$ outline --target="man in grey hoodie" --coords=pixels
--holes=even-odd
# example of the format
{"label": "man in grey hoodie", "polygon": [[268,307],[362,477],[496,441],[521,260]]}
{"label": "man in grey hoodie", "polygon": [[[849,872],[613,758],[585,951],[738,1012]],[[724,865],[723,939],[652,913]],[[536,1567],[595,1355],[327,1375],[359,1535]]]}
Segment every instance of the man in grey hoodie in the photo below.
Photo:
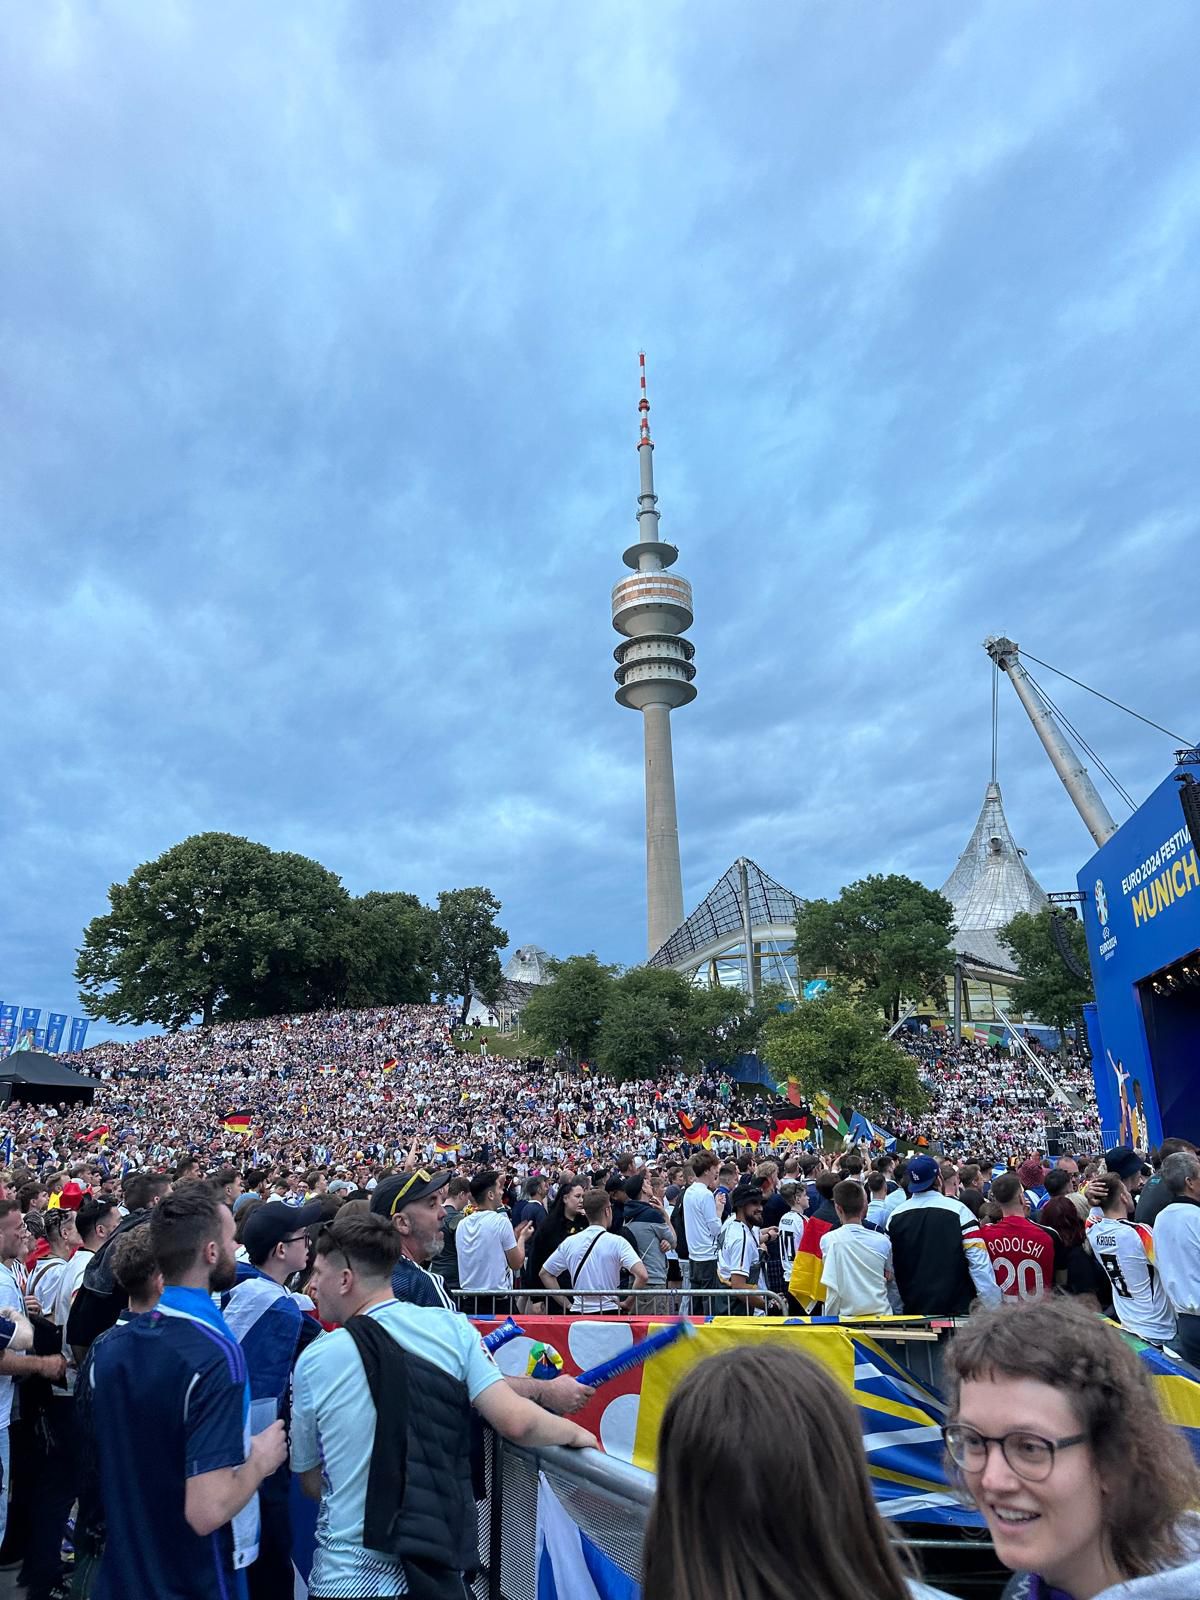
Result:
{"label": "man in grey hoodie", "polygon": [[635,1312],[644,1315],[665,1315],[669,1309],[667,1293],[667,1252],[675,1247],[675,1235],[664,1210],[644,1197],[644,1172],[625,1179],[625,1192],[628,1198],[624,1208],[623,1228],[647,1269],[647,1288],[660,1292],[639,1300],[635,1305]]}

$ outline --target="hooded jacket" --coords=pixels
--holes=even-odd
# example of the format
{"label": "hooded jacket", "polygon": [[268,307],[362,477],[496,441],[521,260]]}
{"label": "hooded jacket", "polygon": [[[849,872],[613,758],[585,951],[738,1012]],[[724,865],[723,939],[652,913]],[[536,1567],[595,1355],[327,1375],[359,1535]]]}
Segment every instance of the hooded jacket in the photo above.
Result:
{"label": "hooded jacket", "polygon": [[638,1199],[625,1202],[623,1229],[631,1240],[648,1272],[648,1284],[652,1286],[664,1285],[667,1280],[666,1256],[661,1249],[662,1229],[668,1225],[662,1210]]}
{"label": "hooded jacket", "polygon": [[[1105,1588],[1093,1600],[1196,1600],[1200,1593],[1200,1513],[1188,1513],[1181,1519],[1180,1532],[1185,1554],[1182,1564],[1167,1570],[1128,1580]],[[1040,1578],[1033,1574],[1019,1573],[1013,1576],[1003,1593],[1002,1600],[1046,1600],[1048,1590]]]}

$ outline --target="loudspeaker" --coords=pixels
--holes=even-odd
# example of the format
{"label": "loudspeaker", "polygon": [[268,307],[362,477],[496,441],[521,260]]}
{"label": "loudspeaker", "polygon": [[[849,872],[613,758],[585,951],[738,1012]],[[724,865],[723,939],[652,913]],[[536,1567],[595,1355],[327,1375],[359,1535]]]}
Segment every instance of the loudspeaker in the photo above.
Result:
{"label": "loudspeaker", "polygon": [[1053,1127],[1047,1126],[1045,1131],[1047,1140],[1047,1157],[1056,1158],[1064,1154],[1063,1141],[1063,1130],[1057,1126]]}
{"label": "loudspeaker", "polygon": [[1051,910],[1051,930],[1053,939],[1060,958],[1070,974],[1077,979],[1086,980],[1090,977],[1089,971],[1080,961],[1069,941],[1069,937],[1058,910]]}
{"label": "loudspeaker", "polygon": [[1179,775],[1181,805],[1187,826],[1198,860],[1200,860],[1200,785],[1190,773]]}

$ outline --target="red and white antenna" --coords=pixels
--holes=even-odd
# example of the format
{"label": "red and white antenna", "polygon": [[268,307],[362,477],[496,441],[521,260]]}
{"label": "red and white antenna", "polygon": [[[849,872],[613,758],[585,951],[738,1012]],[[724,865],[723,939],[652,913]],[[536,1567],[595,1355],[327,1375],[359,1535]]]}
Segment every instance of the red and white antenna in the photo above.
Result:
{"label": "red and white antenna", "polygon": [[639,449],[643,444],[653,446],[649,428],[649,403],[647,393],[645,358],[645,351],[639,351],[640,397],[638,406],[640,417],[640,426]]}

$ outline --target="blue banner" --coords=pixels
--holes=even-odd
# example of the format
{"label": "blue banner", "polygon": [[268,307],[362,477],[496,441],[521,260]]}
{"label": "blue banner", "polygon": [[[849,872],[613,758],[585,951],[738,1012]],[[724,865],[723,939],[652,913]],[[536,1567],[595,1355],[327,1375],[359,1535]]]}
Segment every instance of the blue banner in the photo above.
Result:
{"label": "blue banner", "polygon": [[84,1042],[90,1020],[86,1018],[73,1018],[71,1022],[69,1045],[70,1052],[76,1052],[84,1049]]}
{"label": "blue banner", "polygon": [[32,1032],[38,1028],[41,1015],[41,1008],[24,1007],[22,1011],[20,1026],[20,1031],[23,1033],[27,1031]]}
{"label": "blue banner", "polygon": [[68,1014],[49,1012],[46,1030],[46,1049],[53,1054],[60,1051],[68,1020]]}
{"label": "blue banner", "polygon": [[13,1003],[0,1006],[0,1054],[10,1052],[17,1040],[19,1007]]}
{"label": "blue banner", "polygon": [[43,1028],[39,1028],[33,1031],[33,1047],[35,1051],[44,1052],[46,1047],[46,1030]]}
{"label": "blue banner", "polygon": [[1200,951],[1200,866],[1182,813],[1178,782],[1172,773],[1078,874],[1097,1009],[1087,1020],[1101,1120],[1106,1140],[1147,1151],[1167,1134],[1195,1140],[1200,1136],[1200,1082],[1194,1069],[1200,1047],[1200,996],[1190,978]]}

